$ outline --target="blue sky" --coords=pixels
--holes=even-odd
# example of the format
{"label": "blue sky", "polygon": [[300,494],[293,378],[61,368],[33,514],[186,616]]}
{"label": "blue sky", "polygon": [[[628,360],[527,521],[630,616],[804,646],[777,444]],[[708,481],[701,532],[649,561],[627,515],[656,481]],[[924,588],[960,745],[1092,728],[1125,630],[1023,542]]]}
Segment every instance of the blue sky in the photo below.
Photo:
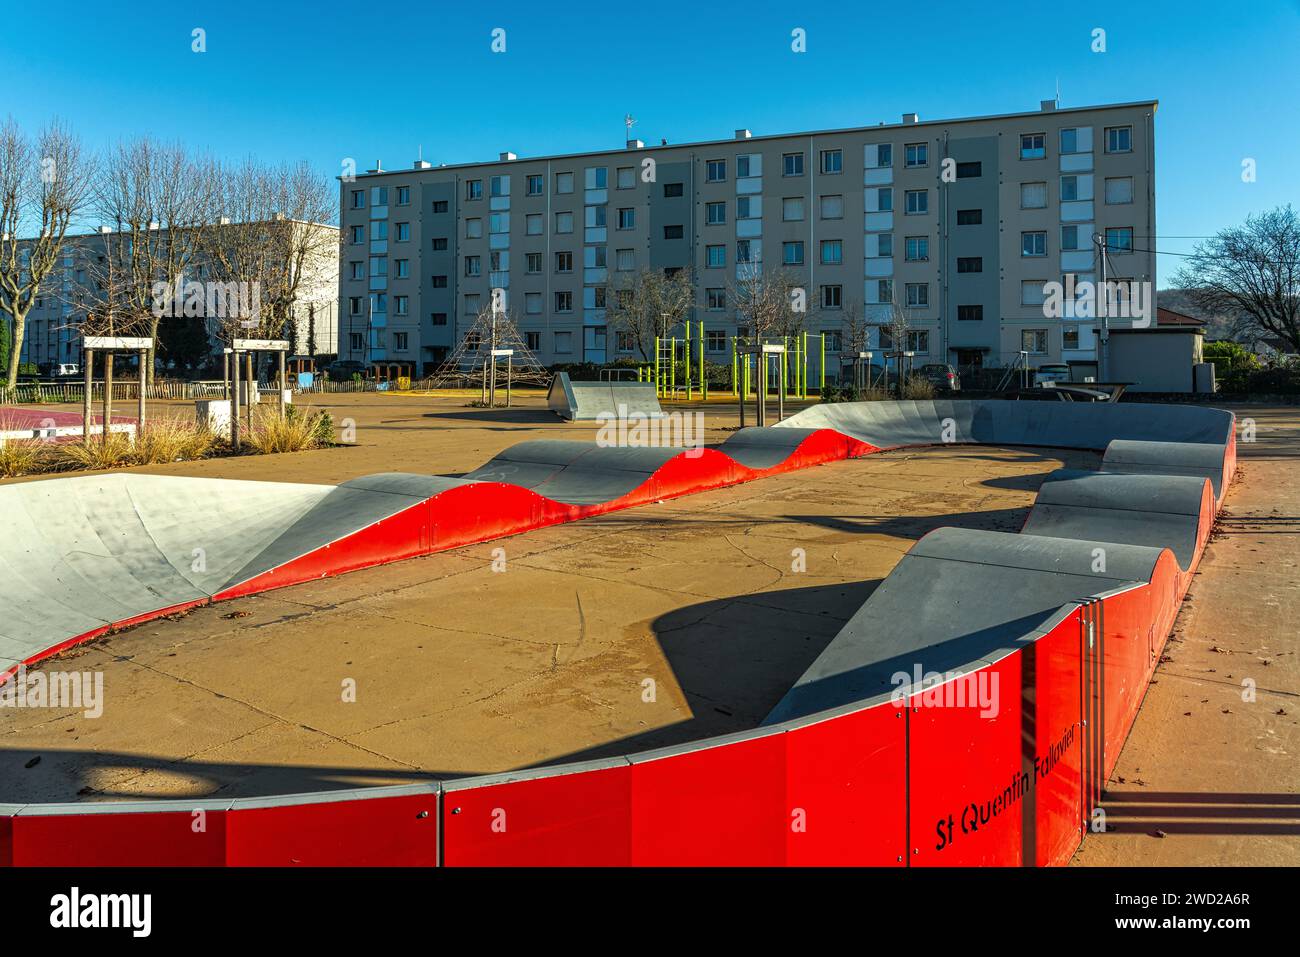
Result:
{"label": "blue sky", "polygon": [[[418,150],[431,162],[483,161],[508,148],[522,156],[618,147],[628,111],[639,120],[633,133],[650,143],[724,138],[743,125],[760,134],[892,122],[909,110],[931,119],[1034,109],[1059,86],[1063,107],[1157,98],[1157,249],[1185,254],[1199,237],[1274,205],[1300,202],[1300,88],[1293,71],[1300,52],[1300,0],[1261,0],[1257,3],[1094,3],[1063,11],[1050,3],[807,4],[674,2],[339,4],[293,0],[189,4],[138,0],[105,17],[103,4],[68,0],[56,6],[10,3],[0,28],[0,109],[32,130],[55,115],[69,122],[93,147],[141,133],[188,142],[222,156],[308,161],[334,176],[347,156],[365,170],[378,158],[391,168],[409,165]],[[1162,285],[1181,263],[1175,254],[1157,257]],[[791,53],[790,34],[797,26],[807,32],[807,53]],[[191,30],[206,30],[207,53],[191,52]],[[506,30],[506,53],[491,53],[491,30]],[[1242,159],[1256,160],[1257,182],[1241,182]],[[1106,30],[1106,53],[1091,52],[1093,29]]]}

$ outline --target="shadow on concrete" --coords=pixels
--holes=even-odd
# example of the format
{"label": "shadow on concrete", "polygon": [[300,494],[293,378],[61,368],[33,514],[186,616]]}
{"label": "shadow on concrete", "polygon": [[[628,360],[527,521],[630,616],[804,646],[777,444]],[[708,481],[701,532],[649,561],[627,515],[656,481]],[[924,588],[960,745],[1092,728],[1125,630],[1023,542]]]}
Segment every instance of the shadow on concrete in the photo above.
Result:
{"label": "shadow on concrete", "polygon": [[[1156,837],[1168,835],[1195,835],[1276,836],[1300,835],[1300,795],[1290,793],[1117,791],[1108,789],[1104,792],[1102,805],[1106,815],[1106,833],[1146,833]],[[1089,835],[1096,840],[1105,834]]]}

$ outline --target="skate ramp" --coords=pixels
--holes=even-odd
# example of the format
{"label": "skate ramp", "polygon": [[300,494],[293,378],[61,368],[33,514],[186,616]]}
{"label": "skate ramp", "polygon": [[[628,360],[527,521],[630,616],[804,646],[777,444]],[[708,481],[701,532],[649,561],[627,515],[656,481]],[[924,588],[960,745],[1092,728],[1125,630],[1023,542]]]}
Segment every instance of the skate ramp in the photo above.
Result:
{"label": "skate ramp", "polygon": [[1229,445],[1207,442],[1178,440],[1176,432],[1168,435],[1169,441],[1141,441],[1117,439],[1107,445],[1101,468],[1106,472],[1187,476],[1209,479],[1213,485],[1216,500],[1222,500],[1224,483],[1231,478],[1228,467]]}
{"label": "skate ramp", "polygon": [[630,416],[660,417],[664,415],[653,383],[621,381],[572,381],[566,372],[558,372],[552,380],[547,397],[549,409],[565,421],[585,421],[626,418]]}
{"label": "skate ramp", "polygon": [[[764,725],[778,724],[850,704],[866,705],[888,697],[919,672],[945,674],[970,672],[1004,657],[1051,624],[1067,603],[1150,580],[1162,551],[1158,547],[941,527],[919,540],[765,719]],[[1095,549],[1103,549],[1107,558],[1105,572],[1095,572]]]}

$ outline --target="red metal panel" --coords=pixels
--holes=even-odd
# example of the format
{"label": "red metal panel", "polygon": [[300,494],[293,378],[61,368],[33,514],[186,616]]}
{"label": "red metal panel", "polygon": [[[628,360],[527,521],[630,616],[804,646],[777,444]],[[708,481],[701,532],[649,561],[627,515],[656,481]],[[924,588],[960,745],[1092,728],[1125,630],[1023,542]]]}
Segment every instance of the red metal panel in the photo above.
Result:
{"label": "red metal panel", "polygon": [[224,810],[165,812],[111,812],[54,815],[20,814],[13,818],[13,865],[20,866],[219,866],[225,863],[227,816]]}
{"label": "red metal panel", "polygon": [[625,866],[631,862],[631,767],[624,765],[453,791],[443,794],[443,861],[448,866]]}
{"label": "red metal panel", "polygon": [[[986,716],[978,706],[954,706],[932,701],[945,686],[909,696],[909,784],[911,864],[923,866],[1018,866],[1022,859],[1022,813],[1032,776],[1025,771],[1021,742],[1021,661],[1019,651],[961,681],[982,682],[996,704],[996,714]],[[969,683],[964,691],[969,695],[973,685]]]}
{"label": "red metal panel", "polygon": [[786,834],[790,825],[785,792],[785,747],[782,734],[772,734],[632,765],[632,864],[639,866],[773,866],[785,863]]}
{"label": "red metal panel", "polygon": [[0,867],[10,867],[14,865],[13,856],[13,844],[12,840],[13,830],[12,824],[13,819],[10,813],[0,813]]}
{"label": "red metal panel", "polygon": [[1083,733],[1081,722],[1081,676],[1080,611],[1076,608],[1067,618],[1021,653],[1024,678],[1021,709],[1023,740],[1033,748],[1027,756],[1033,766],[1033,782],[1029,800],[1033,810],[1032,825],[1025,842],[1026,860],[1031,853],[1036,866],[1066,865],[1081,841]]}
{"label": "red metal panel", "polygon": [[787,863],[796,866],[901,866],[907,861],[906,740],[906,711],[887,702],[868,709],[788,731],[786,735]]}
{"label": "red metal panel", "polygon": [[263,807],[232,806],[227,823],[227,863],[232,866],[433,866],[437,865],[438,796],[432,791],[424,794],[345,799],[332,802],[291,804]]}

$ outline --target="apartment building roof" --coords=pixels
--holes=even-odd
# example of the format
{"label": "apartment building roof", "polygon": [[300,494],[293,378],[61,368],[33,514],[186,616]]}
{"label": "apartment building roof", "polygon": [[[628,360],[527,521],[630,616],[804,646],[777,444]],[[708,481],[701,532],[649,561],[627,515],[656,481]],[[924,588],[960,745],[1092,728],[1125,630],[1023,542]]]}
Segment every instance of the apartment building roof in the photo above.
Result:
{"label": "apartment building roof", "polygon": [[[585,157],[612,156],[661,151],[711,147],[797,138],[860,133],[883,130],[910,129],[1017,119],[1056,114],[1069,114],[1101,110],[1133,109],[1147,107],[1154,113],[1158,108],[1158,99],[1149,99],[1130,102],[1069,107],[1042,106],[1039,110],[931,120],[904,120],[894,123],[881,122],[875,125],[757,135],[735,136],[731,138],[619,148],[533,156],[514,156],[500,159],[368,171],[356,174],[355,179],[463,169],[526,162],[532,163],[575,159]],[[338,176],[339,181],[347,181],[344,176]],[[905,117],[917,116],[909,113]]]}

